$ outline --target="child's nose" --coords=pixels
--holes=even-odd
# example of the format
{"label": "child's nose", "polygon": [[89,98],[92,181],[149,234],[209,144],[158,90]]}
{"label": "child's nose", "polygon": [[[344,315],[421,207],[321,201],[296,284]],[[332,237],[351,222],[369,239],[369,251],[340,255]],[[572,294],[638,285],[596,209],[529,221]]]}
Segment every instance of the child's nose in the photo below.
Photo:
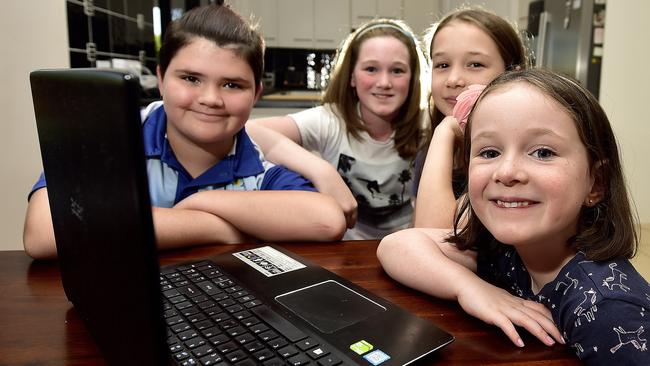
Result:
{"label": "child's nose", "polygon": [[528,175],[526,171],[523,163],[520,159],[516,157],[502,156],[494,172],[494,180],[497,182],[507,186],[512,186],[519,183],[526,183],[528,179]]}
{"label": "child's nose", "polygon": [[392,82],[390,74],[386,72],[379,74],[379,76],[378,85],[381,87],[388,88],[392,87]]}
{"label": "child's nose", "polygon": [[218,86],[212,85],[206,85],[201,91],[198,98],[199,103],[207,106],[214,107],[218,107],[223,106],[223,101],[222,97],[221,92]]}
{"label": "child's nose", "polygon": [[448,77],[446,81],[446,86],[448,87],[457,88],[455,87],[463,88],[467,85],[466,84],[465,76],[462,69],[457,67],[452,67],[448,75]]}

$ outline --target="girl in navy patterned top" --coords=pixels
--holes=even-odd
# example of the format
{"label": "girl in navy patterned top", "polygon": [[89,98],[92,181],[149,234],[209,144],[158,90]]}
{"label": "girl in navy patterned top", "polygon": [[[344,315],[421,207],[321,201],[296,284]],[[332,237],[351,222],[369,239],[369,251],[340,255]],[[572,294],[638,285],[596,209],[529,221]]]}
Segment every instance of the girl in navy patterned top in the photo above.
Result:
{"label": "girl in navy patterned top", "polygon": [[378,255],[388,273],[405,284],[440,297],[456,299],[468,313],[500,327],[516,345],[524,347],[514,325],[522,326],[549,346],[558,341],[571,347],[580,359],[591,365],[603,364],[650,365],[646,331],[650,325],[650,286],[629,262],[638,247],[633,214],[628,198],[615,138],[606,115],[594,97],[575,81],[545,70],[527,70],[507,73],[491,82],[479,97],[470,115],[464,145],[464,161],[469,178],[466,198],[461,206],[452,232],[421,229],[409,229],[385,238],[378,249]]}

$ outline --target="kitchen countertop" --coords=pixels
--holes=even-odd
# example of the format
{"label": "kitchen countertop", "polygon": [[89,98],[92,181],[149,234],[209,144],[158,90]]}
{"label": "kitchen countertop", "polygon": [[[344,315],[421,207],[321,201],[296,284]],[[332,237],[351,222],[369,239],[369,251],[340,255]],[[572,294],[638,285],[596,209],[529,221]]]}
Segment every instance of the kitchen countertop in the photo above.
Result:
{"label": "kitchen countertop", "polygon": [[289,90],[285,91],[274,91],[262,96],[254,106],[256,108],[309,108],[320,105],[320,99],[322,92],[318,90]]}

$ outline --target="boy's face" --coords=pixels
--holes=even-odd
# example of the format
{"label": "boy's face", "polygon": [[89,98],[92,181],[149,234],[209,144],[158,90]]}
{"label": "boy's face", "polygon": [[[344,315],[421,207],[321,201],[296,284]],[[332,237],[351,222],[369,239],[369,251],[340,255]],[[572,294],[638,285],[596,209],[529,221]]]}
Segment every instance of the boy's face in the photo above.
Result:
{"label": "boy's face", "polygon": [[473,209],[487,229],[501,242],[517,246],[537,245],[538,249],[550,251],[566,248],[567,239],[576,233],[578,219],[582,206],[587,204],[594,185],[594,178],[590,170],[587,150],[581,141],[573,119],[559,104],[528,84],[520,82],[508,85],[485,96],[479,103],[472,117],[469,174],[469,195]]}
{"label": "boy's face", "polygon": [[167,136],[175,149],[199,147],[207,151],[224,155],[231,149],[234,135],[244,126],[261,89],[256,92],[254,76],[250,66],[230,49],[220,47],[205,38],[196,37],[187,45],[177,51],[163,76],[158,69],[159,86],[168,120],[167,127]]}

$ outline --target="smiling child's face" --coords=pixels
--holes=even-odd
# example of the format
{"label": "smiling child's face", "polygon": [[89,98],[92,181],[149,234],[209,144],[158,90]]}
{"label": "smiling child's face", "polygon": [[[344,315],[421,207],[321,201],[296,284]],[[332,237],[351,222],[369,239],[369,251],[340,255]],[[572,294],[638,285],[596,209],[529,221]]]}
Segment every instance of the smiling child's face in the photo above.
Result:
{"label": "smiling child's face", "polygon": [[568,239],[576,233],[578,218],[582,207],[587,201],[594,184],[586,149],[580,138],[572,117],[556,102],[531,85],[523,82],[517,82],[493,91],[481,100],[471,119],[471,149],[469,167],[469,195],[473,209],[486,228],[502,243],[514,245],[542,245],[559,249],[566,245]]}
{"label": "smiling child's face", "polygon": [[456,101],[456,97],[470,85],[475,84],[487,84],[499,75],[505,71],[506,66],[494,41],[481,29],[477,26],[466,22],[456,20],[449,23],[442,28],[436,31],[431,48],[431,94],[435,107],[446,116],[451,116]]}
{"label": "smiling child's face", "polygon": [[213,150],[218,147],[222,150],[229,150],[232,145],[234,135],[243,127],[249,116],[258,95],[252,69],[245,60],[240,57],[231,49],[217,46],[213,41],[200,37],[195,37],[190,43],[179,50],[171,61],[164,75],[158,75],[160,92],[163,96],[164,106],[168,119],[167,132],[169,140],[185,144],[200,146],[208,150]]}

